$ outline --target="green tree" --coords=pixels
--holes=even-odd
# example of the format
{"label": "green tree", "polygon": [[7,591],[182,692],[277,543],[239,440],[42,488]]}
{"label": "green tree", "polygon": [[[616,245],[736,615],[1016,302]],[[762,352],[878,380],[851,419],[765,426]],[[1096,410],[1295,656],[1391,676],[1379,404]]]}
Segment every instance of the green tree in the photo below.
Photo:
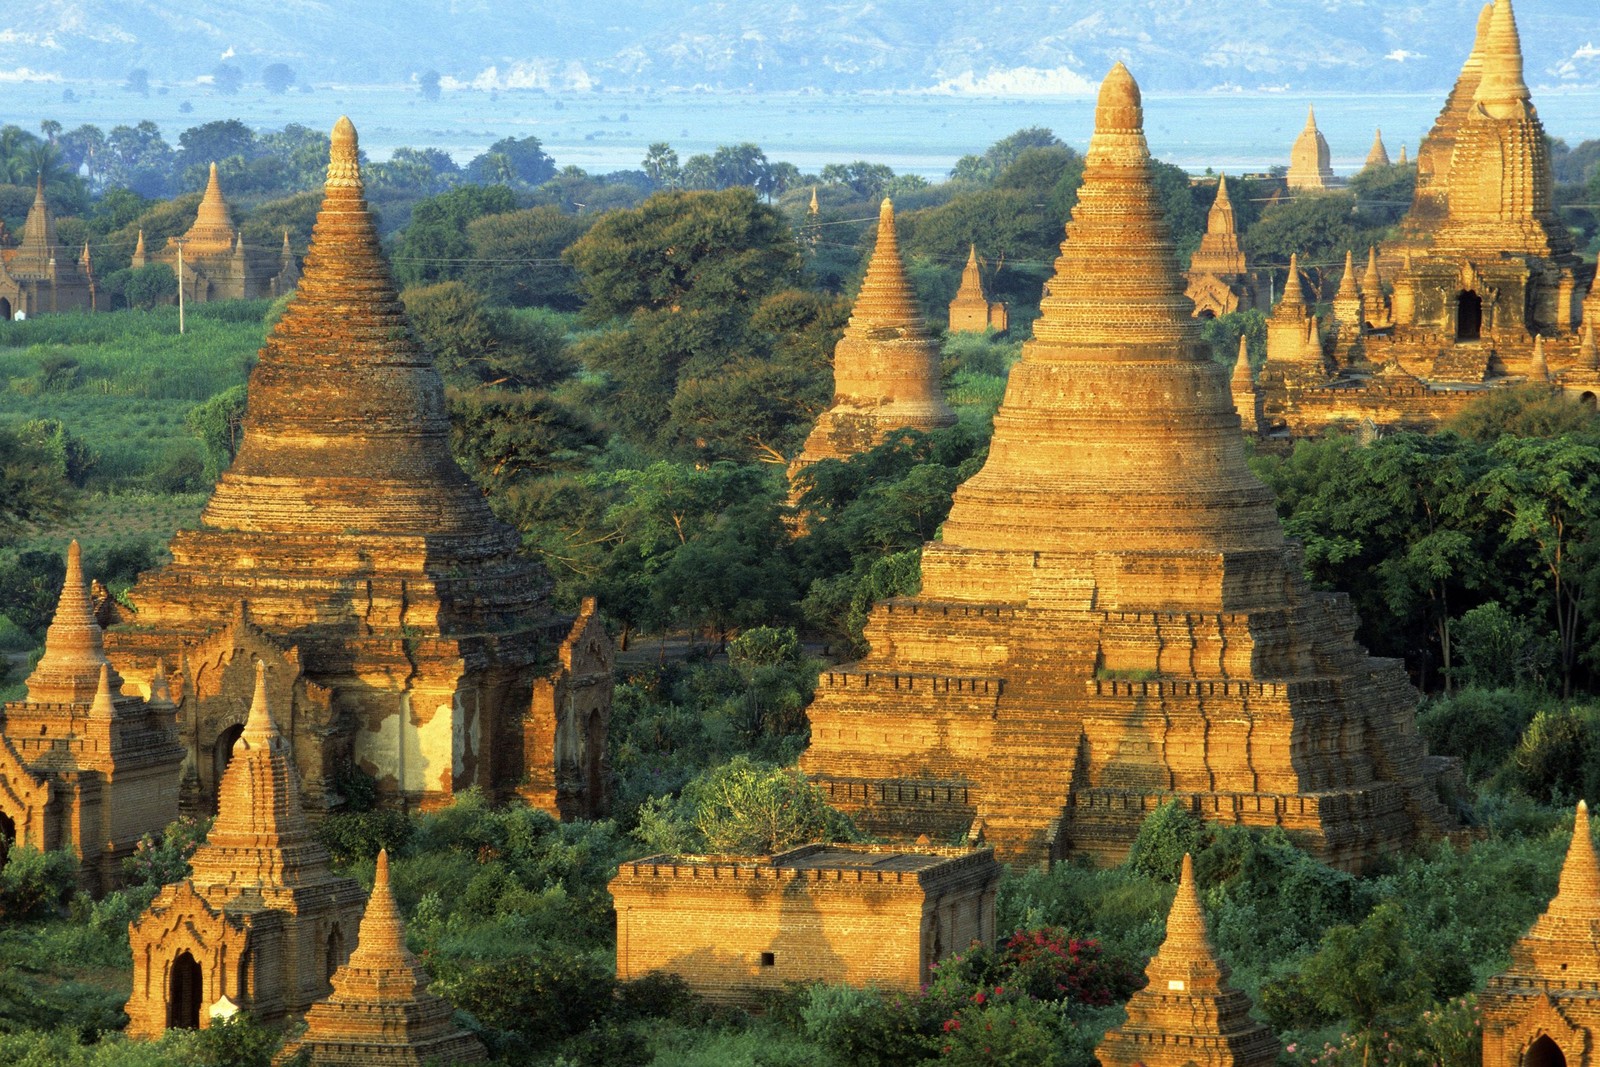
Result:
{"label": "green tree", "polygon": [[164,263],[149,263],[144,266],[131,270],[124,285],[124,295],[130,307],[148,310],[158,303],[174,298],[177,293],[177,277],[172,267]]}
{"label": "green tree", "polygon": [[604,328],[578,343],[578,357],[592,370],[606,377],[596,399],[614,429],[639,444],[672,443],[670,403],[684,381],[717,376],[742,355],[754,308],[796,276],[801,262],[792,234],[776,211],[760,203],[754,191],[740,188],[717,192],[657,193],[635,210],[614,212],[602,218],[563,255],[578,273],[580,287],[586,296],[585,317]]}
{"label": "green tree", "polygon": [[553,206],[541,206],[519,211],[488,215],[471,220],[466,230],[473,261],[464,273],[463,280],[493,303],[520,307],[539,306],[576,310],[580,305],[577,274],[561,257],[563,252],[587,231],[594,217],[569,214]]}
{"label": "green tree", "polygon": [[413,210],[411,221],[396,241],[392,260],[396,277],[404,284],[419,284],[460,279],[466,272],[468,260],[472,259],[472,246],[466,228],[474,220],[487,215],[510,212],[517,207],[515,194],[505,185],[467,185],[419,202]]}
{"label": "green tree", "polygon": [[648,177],[658,188],[665,189],[674,188],[680,180],[681,170],[678,154],[668,142],[655,142],[650,145],[641,165]]}
{"label": "green tree", "polygon": [[[555,162],[543,149],[541,140],[534,136],[519,138],[508,137],[497,141],[467,165],[466,174],[470,181],[503,181],[514,186],[529,187],[540,185],[556,175]],[[498,173],[492,178],[487,174],[491,169]]]}
{"label": "green tree", "polygon": [[1323,1008],[1337,1018],[1347,1019],[1362,1030],[1368,1044],[1377,1039],[1372,1031],[1411,1020],[1428,1001],[1427,968],[1408,938],[1404,914],[1399,904],[1381,903],[1358,925],[1340,925],[1327,931],[1316,954],[1303,964],[1301,978]]}
{"label": "green tree", "polygon": [[243,85],[243,74],[238,66],[228,63],[222,63],[214,68],[211,74],[213,91],[218,94],[230,96],[237,95]]}
{"label": "green tree", "polygon": [[739,755],[728,763],[704,773],[687,787],[683,797],[692,815],[693,826],[711,852],[739,854],[772,854],[807,843],[852,840],[855,832],[848,819],[827,804],[820,790],[808,782],[803,774],[793,769],[764,766]]}
{"label": "green tree", "polygon": [[261,84],[271,94],[280,95],[288,91],[293,85],[296,79],[296,75],[293,69],[281,62],[275,62],[264,67],[261,72]]}
{"label": "green tree", "polygon": [[437,101],[441,95],[441,75],[437,70],[429,69],[418,76],[418,87],[421,94],[427,101]]}
{"label": "green tree", "polygon": [[1571,433],[1594,433],[1599,425],[1595,411],[1579,401],[1540,384],[1530,384],[1489,390],[1466,405],[1446,422],[1446,428],[1474,441],[1493,443],[1503,435],[1552,438]]}
{"label": "green tree", "polygon": [[1589,597],[1592,593],[1600,517],[1600,440],[1571,436],[1552,440],[1503,437],[1490,451],[1495,464],[1484,479],[1484,505],[1503,517],[1503,535],[1509,543],[1525,546],[1544,579],[1545,591],[1557,631],[1563,696],[1570,696]]}
{"label": "green tree", "polygon": [[241,384],[219,393],[192,409],[185,417],[185,427],[191,435],[199,439],[206,450],[205,479],[214,483],[232,463],[242,437],[242,426],[246,411],[247,388]]}

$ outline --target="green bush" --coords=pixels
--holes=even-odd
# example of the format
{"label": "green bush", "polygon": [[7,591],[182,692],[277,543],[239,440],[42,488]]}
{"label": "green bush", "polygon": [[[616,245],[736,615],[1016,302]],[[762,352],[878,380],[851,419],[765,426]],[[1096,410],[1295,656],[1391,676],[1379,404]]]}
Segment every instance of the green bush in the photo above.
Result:
{"label": "green bush", "polygon": [[414,831],[413,823],[404,813],[391,810],[375,811],[335,812],[324,818],[317,828],[317,835],[329,852],[335,864],[343,868],[359,861],[373,861],[380,849],[387,849],[392,855],[398,853],[410,840]]}
{"label": "green bush", "polygon": [[1183,856],[1187,853],[1200,854],[1206,839],[1206,830],[1203,820],[1187,805],[1174,798],[1155,810],[1143,823],[1130,850],[1127,865],[1133,872],[1172,882],[1177,882]]}
{"label": "green bush", "polygon": [[43,852],[29,845],[18,845],[11,848],[0,871],[0,921],[39,918],[53,913],[75,888],[78,868],[77,857],[69,850]]}
{"label": "green bush", "polygon": [[1469,781],[1478,781],[1493,776],[1518,742],[1534,715],[1537,704],[1547,699],[1543,694],[1525,689],[1489,689],[1470,687],[1449,695],[1429,700],[1418,713],[1417,726],[1433,754],[1459,757]]}

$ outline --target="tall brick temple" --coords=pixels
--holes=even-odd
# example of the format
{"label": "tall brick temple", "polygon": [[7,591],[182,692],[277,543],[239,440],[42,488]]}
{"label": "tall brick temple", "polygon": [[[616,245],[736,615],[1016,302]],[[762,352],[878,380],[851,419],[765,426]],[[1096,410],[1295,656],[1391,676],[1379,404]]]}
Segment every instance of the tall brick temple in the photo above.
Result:
{"label": "tall brick temple", "polygon": [[1354,869],[1445,824],[1412,717],[1417,697],[1398,661],[1372,659],[1354,642],[1355,616],[1344,596],[1313,592],[1305,582],[1298,546],[1285,541],[1269,490],[1249,472],[1228,375],[1202,342],[1154,186],[1137,84],[1119,63],[1102,84],[1081,192],[1032,338],[1010,377],[985,467],[959,489],[941,537],[923,548],[921,594],[875,605],[866,631],[871,650],[862,661],[823,673],[810,714],[812,740],[801,766],[869,831],[902,840],[924,833],[943,841],[965,831],[1011,861],[1040,862],[1075,853],[1121,858],[1150,811],[1176,797],[1215,822],[1285,827],[1327,861]]}
{"label": "tall brick temple", "polygon": [[183,755],[173,732],[174,709],[158,672],[149,701],[122,693],[123,680],[108,663],[83,572],[79,544],[74,540],[68,550],[65,578],[57,609],[46,635],[44,653],[27,680],[26,698],[0,706],[0,838],[46,851],[66,848],[79,856],[79,887],[98,896],[122,884],[122,861],[132,855],[141,836],[160,833],[179,813],[175,788]]}
{"label": "tall brick temple", "polygon": [[130,927],[134,985],[126,1007],[130,1035],[155,1038],[167,1029],[209,1026],[213,1010],[226,1000],[264,1024],[296,1018],[329,993],[331,977],[349,959],[362,914],[362,889],[354,880],[333,875],[329,855],[304,817],[290,748],[276,727],[265,678],[267,667],[258,662],[248,721],[223,781],[218,813],[204,844],[192,855],[190,878],[163,887],[150,906]]}
{"label": "tall brick temple", "polygon": [[530,790],[529,800],[563,816],[594,816],[605,806],[604,746],[610,705],[609,642],[592,604],[576,622],[552,613],[544,571],[520,555],[518,533],[493,517],[482,493],[451,457],[442,381],[405,317],[365,202],[353,124],[342,118],[334,130],[325,193],[297,293],[267,339],[251,377],[242,444],[203,511],[198,529],[179,531],[171,543],[172,563],[141,575],[107,640],[112,659],[126,671],[148,671],[161,659],[178,667],[173,682],[181,738],[188,752],[184,797],[199,810],[209,809],[244,721],[255,659],[268,663],[271,694],[305,786],[304,801],[313,815],[342,803],[334,781],[348,762],[376,778],[384,795],[409,804],[437,804],[474,785],[499,799]]}
{"label": "tall brick temple", "polygon": [[818,459],[844,459],[881,443],[890,432],[905,427],[928,430],[954,425],[958,419],[945,402],[940,381],[939,343],[928,328],[909,282],[898,248],[891,200],[885,198],[881,204],[876,245],[843,335],[835,349],[833,367],[835,396],[832,406],[822,414],[790,467],[790,477]]}

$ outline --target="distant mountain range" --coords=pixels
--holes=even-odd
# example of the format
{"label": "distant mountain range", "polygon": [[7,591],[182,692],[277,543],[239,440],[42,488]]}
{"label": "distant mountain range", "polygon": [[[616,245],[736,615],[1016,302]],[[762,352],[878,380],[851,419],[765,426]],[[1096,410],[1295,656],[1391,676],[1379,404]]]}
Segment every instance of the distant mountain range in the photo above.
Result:
{"label": "distant mountain range", "polygon": [[[1189,91],[1228,87],[1306,91],[1436,90],[1451,84],[1470,45],[1478,0],[815,0],[808,2],[737,0],[330,0],[208,0],[194,5],[151,0],[14,0],[0,12],[0,79],[118,80],[138,67],[156,84],[192,83],[231,63],[249,83],[274,62],[287,65],[302,83],[323,84],[407,83],[432,69],[452,88],[667,88],[990,91],[1036,93],[1086,90],[1117,59],[1127,62],[1148,90]],[[1517,6],[1530,84],[1600,87],[1600,23],[1594,0],[1525,0]]]}

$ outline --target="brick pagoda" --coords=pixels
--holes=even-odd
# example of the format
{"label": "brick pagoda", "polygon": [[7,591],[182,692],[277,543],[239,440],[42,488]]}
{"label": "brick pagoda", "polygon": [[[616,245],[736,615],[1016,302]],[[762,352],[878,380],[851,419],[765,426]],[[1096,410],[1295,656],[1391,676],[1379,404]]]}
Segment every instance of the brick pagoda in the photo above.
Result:
{"label": "brick pagoda", "polygon": [[80,255],[75,255],[59,242],[53,211],[48,203],[42,173],[37,180],[35,197],[26,218],[18,247],[0,250],[0,322],[11,321],[18,312],[27,316],[75,310],[103,310],[108,306],[104,297],[97,292],[87,241]]}
{"label": "brick pagoda", "polygon": [[990,302],[984,291],[975,244],[969,247],[969,258],[964,268],[957,293],[948,306],[948,332],[970,332],[1005,331],[1008,326],[1008,314],[1004,303]]}
{"label": "brick pagoda", "polygon": [[310,1067],[422,1067],[429,1064],[482,1063],[488,1055],[479,1039],[457,1028],[452,1022],[453,1008],[447,1001],[427,990],[428,981],[420,962],[405,946],[403,922],[389,882],[387,850],[378,854],[374,887],[361,922],[357,947],[332,978],[333,993],[310,1008],[305,1033],[280,1053],[285,1060],[302,1051],[308,1054]]}
{"label": "brick pagoda", "polygon": [[[1393,293],[1385,295],[1376,256],[1369,257],[1369,271],[1356,283],[1356,295],[1369,313],[1364,322],[1341,323],[1334,335],[1320,339],[1329,365],[1318,375],[1263,377],[1266,430],[1290,436],[1314,436],[1334,427],[1370,424],[1377,428],[1431,430],[1492,388],[1536,381],[1593,404],[1598,383],[1582,362],[1582,324],[1600,316],[1600,309],[1578,301],[1594,269],[1582,263],[1552,202],[1552,173],[1544,131],[1525,82],[1520,41],[1511,0],[1500,0],[1482,9],[1474,45],[1432,130],[1419,148],[1417,191],[1398,238],[1382,255]],[[1304,362],[1304,345],[1285,334],[1269,338],[1269,366]],[[1542,374],[1535,365],[1534,351],[1541,337],[1546,358]]]}
{"label": "brick pagoda", "polygon": [[209,1026],[212,1010],[226,999],[264,1024],[299,1016],[327,994],[333,973],[348,959],[362,913],[363,892],[354,880],[333,875],[328,854],[303,815],[291,749],[278,730],[270,708],[265,665],[258,665],[248,720],[223,780],[218,813],[205,842],[190,859],[191,877],[163,888],[149,907],[129,928],[134,966],[133,992],[126,1006],[130,1035],[155,1038],[167,1029]]}
{"label": "brick pagoda", "polygon": [[[280,295],[293,289],[298,278],[298,268],[286,245],[281,256],[272,256],[264,251],[245,247],[242,232],[233,225],[232,214],[221,187],[216,163],[212,163],[194,224],[181,238],[170,238],[165,246],[146,259],[142,231],[130,266],[137,268],[152,262],[166,263],[178,276],[186,301],[198,303],[224,299],[252,299]],[[179,244],[182,248],[182,270],[179,269]]]}
{"label": "brick pagoda", "polygon": [[1229,985],[1230,971],[1211,945],[1189,854],[1184,855],[1177,891],[1168,917],[1164,942],[1146,969],[1147,984],[1129,999],[1126,1022],[1108,1032],[1095,1054],[1103,1067],[1273,1067],[1282,1048],[1271,1032],[1251,1017],[1249,997]]}
{"label": "brick pagoda", "polygon": [[1330,165],[1330,150],[1327,141],[1316,125],[1314,108],[1308,106],[1308,116],[1305,126],[1292,147],[1287,183],[1289,189],[1296,192],[1328,190],[1338,184]]}
{"label": "brick pagoda", "polygon": [[922,317],[898,250],[892,204],[887,197],[881,204],[876,245],[846,328],[835,349],[833,366],[835,395],[832,407],[822,414],[790,468],[790,476],[819,459],[843,459],[879,444],[891,431],[902,428],[929,430],[953,425],[957,420],[942,394],[939,346]]}
{"label": "brick pagoda", "polygon": [[1239,240],[1236,217],[1227,189],[1226,176],[1218,180],[1216,196],[1208,213],[1207,230],[1192,257],[1187,275],[1186,294],[1193,303],[1197,317],[1214,317],[1242,310],[1267,309],[1267,295],[1260,287],[1259,280],[1249,268]]}
{"label": "brick pagoda", "polygon": [[1119,63],[1101,87],[1083,184],[1040,318],[1010,378],[985,467],[959,489],[940,539],[923,547],[921,595],[878,603],[865,631],[872,650],[862,661],[823,673],[810,713],[811,743],[801,765],[865,830],[899,839],[970,832],[1011,861],[1041,862],[1075,852],[1120,859],[1148,813],[1176,796],[1212,821],[1285,827],[1332,864],[1355,868],[1444,824],[1413,719],[1416,695],[1398,661],[1372,659],[1353,641],[1356,619],[1346,598],[1309,589],[1297,547],[1284,539],[1270,491],[1249,472],[1226,370],[1201,341],[1153,182],[1138,86]]}
{"label": "brick pagoda", "polygon": [[183,752],[174,739],[173,706],[157,681],[150,701],[122,694],[123,681],[107,661],[83,573],[78,542],[73,541],[68,549],[66,574],[57,610],[47,631],[44,654],[27,681],[27,697],[0,708],[0,821],[10,824],[0,830],[5,840],[45,850],[70,849],[80,858],[79,886],[98,896],[122,884],[122,864],[144,834],[158,834],[179,815],[175,789]]}
{"label": "brick pagoda", "polygon": [[1482,1017],[1484,1067],[1560,1067],[1593,1064],[1600,1027],[1600,1005],[1594,993],[1600,986],[1600,952],[1594,939],[1600,926],[1600,863],[1591,834],[1586,803],[1578,802],[1573,833],[1555,897],[1531,929],[1511,950],[1511,963],[1506,971],[1490,979],[1478,1002]]}
{"label": "brick pagoda", "polygon": [[[429,806],[473,785],[501,799],[536,781],[549,783],[538,803],[555,814],[591,816],[604,808],[604,742],[609,714],[609,653],[590,654],[605,635],[592,609],[576,622],[554,615],[547,601],[548,576],[519,554],[519,535],[492,515],[483,494],[450,456],[443,384],[404,315],[364,198],[354,126],[345,118],[334,128],[327,184],[296,296],[269,335],[251,377],[242,444],[193,530],[179,531],[171,543],[172,563],[141,575],[107,640],[111,657],[126,670],[147,670],[160,659],[180,667],[173,682],[189,764],[187,792],[205,811],[223,774],[232,737],[241,729],[254,659],[264,660],[314,815],[342,802],[332,783],[347,761],[373,776],[388,798]],[[571,665],[557,662],[565,636],[585,650]],[[590,695],[569,700],[569,687]]]}

